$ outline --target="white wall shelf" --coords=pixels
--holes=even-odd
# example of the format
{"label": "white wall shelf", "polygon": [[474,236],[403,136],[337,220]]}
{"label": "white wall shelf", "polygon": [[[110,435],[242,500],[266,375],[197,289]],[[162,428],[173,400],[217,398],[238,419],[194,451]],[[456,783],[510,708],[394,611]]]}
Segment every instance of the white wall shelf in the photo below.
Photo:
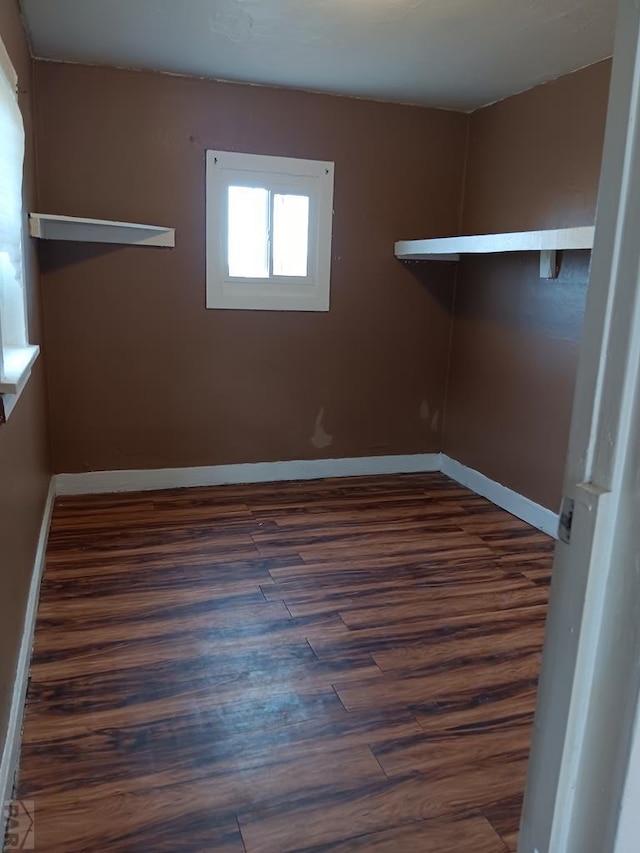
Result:
{"label": "white wall shelf", "polygon": [[60,240],[146,246],[175,247],[175,229],[151,225],[134,223],[45,214],[29,213],[30,233],[32,237],[48,240]]}
{"label": "white wall shelf", "polygon": [[419,240],[400,241],[395,243],[395,254],[398,259],[407,260],[458,261],[461,255],[535,251],[541,253],[541,278],[557,278],[557,266],[555,252],[565,250],[592,249],[593,245],[595,228],[591,226],[560,229],[453,237]]}

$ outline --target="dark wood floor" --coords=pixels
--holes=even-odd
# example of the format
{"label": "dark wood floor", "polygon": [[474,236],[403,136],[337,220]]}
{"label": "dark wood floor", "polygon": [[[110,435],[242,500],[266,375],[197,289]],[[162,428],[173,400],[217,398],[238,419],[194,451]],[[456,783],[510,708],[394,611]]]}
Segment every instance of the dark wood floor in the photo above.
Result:
{"label": "dark wood floor", "polygon": [[217,851],[259,853],[368,851],[402,853],[494,853],[515,849],[544,626],[553,541],[440,475],[433,474],[216,488],[59,500],[56,505],[39,612],[17,795],[35,803],[36,849],[50,853]]}

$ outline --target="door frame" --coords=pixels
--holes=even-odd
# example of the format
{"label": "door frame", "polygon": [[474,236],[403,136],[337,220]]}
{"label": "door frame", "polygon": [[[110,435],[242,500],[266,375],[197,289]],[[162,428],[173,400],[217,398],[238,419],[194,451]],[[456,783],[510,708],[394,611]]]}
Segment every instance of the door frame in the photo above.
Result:
{"label": "door frame", "polygon": [[640,810],[635,791],[640,795],[640,737],[638,733],[638,700],[640,689],[640,0],[620,0],[618,22],[590,282],[579,362],[564,490],[565,497],[575,501],[570,544],[557,544],[539,690],[518,851],[530,853],[637,853],[640,835]]}

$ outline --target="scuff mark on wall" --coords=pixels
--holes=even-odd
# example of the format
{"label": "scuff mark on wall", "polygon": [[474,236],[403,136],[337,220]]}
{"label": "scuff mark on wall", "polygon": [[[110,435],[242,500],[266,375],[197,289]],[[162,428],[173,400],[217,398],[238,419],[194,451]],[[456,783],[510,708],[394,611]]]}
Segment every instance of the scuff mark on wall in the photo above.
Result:
{"label": "scuff mark on wall", "polygon": [[311,438],[311,442],[316,448],[321,449],[329,447],[333,442],[333,436],[327,433],[324,427],[323,422],[325,412],[325,408],[323,406],[316,417],[314,433]]}
{"label": "scuff mark on wall", "polygon": [[437,432],[440,424],[440,410],[438,409],[432,413],[427,400],[423,400],[419,410],[419,414],[422,421],[429,424],[430,428],[433,432]]}

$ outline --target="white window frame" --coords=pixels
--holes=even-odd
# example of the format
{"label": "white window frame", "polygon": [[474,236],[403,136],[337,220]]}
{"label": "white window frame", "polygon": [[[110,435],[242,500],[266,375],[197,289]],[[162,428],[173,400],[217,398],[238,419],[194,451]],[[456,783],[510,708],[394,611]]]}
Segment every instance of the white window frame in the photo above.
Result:
{"label": "white window frame", "polygon": [[[9,114],[15,118],[14,131],[20,134],[21,153],[16,158],[16,174],[9,182],[13,181],[13,191],[9,191],[7,203],[20,211],[20,222],[16,219],[15,234],[10,237],[7,244],[0,240],[0,251],[10,251],[13,246],[13,269],[9,268],[15,275],[15,280],[11,273],[0,282],[0,423],[7,418],[13,409],[30,375],[32,367],[39,353],[39,346],[29,345],[27,310],[24,283],[24,224],[25,216],[22,200],[22,189],[24,149],[24,131],[22,117],[19,109],[17,88],[18,78],[2,40],[0,38],[0,86],[2,90],[0,97],[16,99],[9,108]],[[9,169],[4,175],[13,175]]]}
{"label": "white window frame", "polygon": [[[334,162],[210,150],[207,154],[207,274],[206,307],[214,309],[316,311],[328,311],[330,303],[331,244],[333,208]],[[228,189],[230,185],[266,188],[271,191],[305,195],[310,198],[309,225],[308,272],[307,277],[274,276],[257,279],[230,277],[228,271]]]}

